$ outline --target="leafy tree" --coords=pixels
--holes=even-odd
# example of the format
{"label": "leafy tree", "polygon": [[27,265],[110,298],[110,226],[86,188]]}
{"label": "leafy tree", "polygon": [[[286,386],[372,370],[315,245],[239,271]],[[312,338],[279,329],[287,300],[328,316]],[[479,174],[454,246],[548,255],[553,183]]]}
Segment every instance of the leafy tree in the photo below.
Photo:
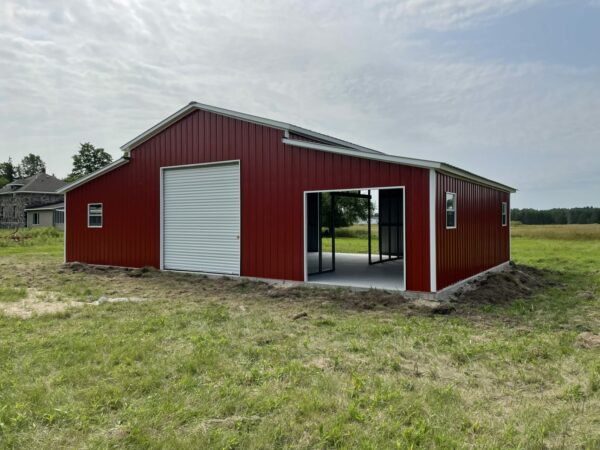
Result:
{"label": "leafy tree", "polygon": [[[360,221],[368,219],[368,201],[364,199],[349,197],[337,196],[335,202],[335,227],[348,227]],[[331,220],[331,197],[329,193],[323,193],[321,198],[322,226],[329,228]]]}
{"label": "leafy tree", "polygon": [[46,166],[44,162],[40,156],[30,153],[22,159],[21,163],[18,168],[18,175],[23,178],[38,174],[38,173],[45,172]]}
{"label": "leafy tree", "polygon": [[67,178],[66,181],[74,181],[105,166],[111,162],[113,157],[102,148],[95,148],[91,143],[87,142],[80,145],[80,149],[78,153],[73,156],[73,169],[71,173]]}
{"label": "leafy tree", "polygon": [[2,176],[0,176],[0,188],[1,188],[10,182],[6,177]]}
{"label": "leafy tree", "polygon": [[13,164],[10,156],[7,162],[0,163],[0,177],[7,180],[7,183],[14,181],[17,176],[17,168]]}

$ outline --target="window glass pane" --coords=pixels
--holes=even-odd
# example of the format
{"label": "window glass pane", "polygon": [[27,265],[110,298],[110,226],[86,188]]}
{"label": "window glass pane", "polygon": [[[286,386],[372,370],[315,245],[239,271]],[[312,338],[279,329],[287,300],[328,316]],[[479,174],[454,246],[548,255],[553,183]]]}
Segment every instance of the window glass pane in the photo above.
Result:
{"label": "window glass pane", "polygon": [[99,215],[90,215],[89,220],[89,225],[92,226],[101,226],[102,224],[102,217]]}
{"label": "window glass pane", "polygon": [[455,210],[455,194],[451,193],[446,193],[446,210]]}
{"label": "window glass pane", "polygon": [[102,227],[102,204],[89,204],[88,207],[88,226],[93,227]]}
{"label": "window glass pane", "polygon": [[455,226],[455,212],[453,211],[448,211],[446,214],[446,226],[450,228],[456,227]]}

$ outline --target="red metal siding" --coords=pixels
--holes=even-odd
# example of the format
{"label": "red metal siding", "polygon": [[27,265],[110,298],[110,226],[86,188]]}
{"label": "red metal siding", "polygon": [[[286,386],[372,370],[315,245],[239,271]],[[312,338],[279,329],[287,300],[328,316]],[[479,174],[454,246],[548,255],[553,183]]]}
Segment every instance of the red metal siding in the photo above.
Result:
{"label": "red metal siding", "polygon": [[[242,217],[241,244],[241,273],[246,276],[296,280],[304,280],[304,232],[303,191],[369,187],[406,186],[406,226],[407,290],[429,291],[429,249],[428,170],[294,147],[282,144],[283,131],[202,111],[195,111],[132,151],[129,163],[67,193],[67,261],[135,267],[160,265],[160,219],[159,215],[160,167],[218,161],[241,160]],[[102,202],[104,206],[104,226],[100,229],[89,229],[86,225],[86,206],[92,202]]]}
{"label": "red metal siding", "polygon": [[[510,259],[510,247],[509,226],[501,226],[501,202],[507,202],[510,211],[510,194],[446,175],[437,173],[436,235],[437,257],[437,286],[438,290],[505,262]],[[445,229],[445,192],[456,192],[457,229]]]}

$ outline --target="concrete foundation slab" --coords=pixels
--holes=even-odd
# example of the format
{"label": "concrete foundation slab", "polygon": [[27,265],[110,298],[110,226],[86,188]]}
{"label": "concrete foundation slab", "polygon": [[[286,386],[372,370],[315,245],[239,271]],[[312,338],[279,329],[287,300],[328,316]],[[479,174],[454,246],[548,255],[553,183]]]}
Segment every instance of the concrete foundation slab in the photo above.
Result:
{"label": "concrete foundation slab", "polygon": [[[404,290],[404,260],[391,261],[379,264],[369,265],[367,254],[358,254],[336,253],[336,271],[308,276],[308,282],[318,284],[355,287],[364,288],[374,288],[388,290]],[[310,252],[307,256],[308,267],[318,267],[318,252]],[[331,262],[331,253],[323,252],[323,261]]]}

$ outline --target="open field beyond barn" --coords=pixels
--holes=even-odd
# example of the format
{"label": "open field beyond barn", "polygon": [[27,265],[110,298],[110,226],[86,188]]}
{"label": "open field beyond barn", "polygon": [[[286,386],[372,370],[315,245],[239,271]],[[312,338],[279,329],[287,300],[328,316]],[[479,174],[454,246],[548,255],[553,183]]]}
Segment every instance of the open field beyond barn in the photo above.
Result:
{"label": "open field beyond barn", "polygon": [[[513,256],[517,263],[537,267],[548,281],[544,288],[511,302],[459,303],[449,315],[437,315],[415,308],[396,294],[272,286],[240,279],[210,279],[200,276],[141,270],[130,271],[63,264],[62,234],[53,230],[26,231],[13,240],[0,233],[0,448],[84,448],[88,447],[169,448],[592,448],[600,448],[600,226],[522,226],[514,228]],[[365,239],[348,235],[345,239]]]}

